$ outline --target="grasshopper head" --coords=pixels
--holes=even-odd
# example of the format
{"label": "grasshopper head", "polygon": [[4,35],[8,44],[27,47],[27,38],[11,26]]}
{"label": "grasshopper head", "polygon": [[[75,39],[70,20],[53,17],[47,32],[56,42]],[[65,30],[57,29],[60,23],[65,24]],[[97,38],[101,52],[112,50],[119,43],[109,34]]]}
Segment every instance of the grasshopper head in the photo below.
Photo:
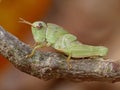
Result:
{"label": "grasshopper head", "polygon": [[32,29],[32,32],[35,42],[39,42],[40,43],[45,41],[46,35],[47,26],[46,23],[45,23],[41,21],[37,21],[33,23],[31,23],[21,18],[20,19],[21,21],[20,22],[30,25]]}
{"label": "grasshopper head", "polygon": [[46,33],[47,27],[46,23],[45,23],[41,21],[37,21],[33,23],[32,24],[31,29],[32,27],[32,32],[35,42],[37,42],[41,43],[45,41],[46,37]]}

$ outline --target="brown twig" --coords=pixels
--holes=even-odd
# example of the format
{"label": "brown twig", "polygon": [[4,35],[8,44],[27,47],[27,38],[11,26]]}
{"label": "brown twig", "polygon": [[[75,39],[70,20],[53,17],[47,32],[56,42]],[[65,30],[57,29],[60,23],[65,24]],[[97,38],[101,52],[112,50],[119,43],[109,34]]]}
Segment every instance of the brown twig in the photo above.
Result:
{"label": "brown twig", "polygon": [[104,58],[92,59],[80,59],[74,60],[73,58],[70,62],[71,66],[72,64],[72,69],[68,69],[68,65],[66,62],[66,56],[65,56],[61,54],[48,52],[49,53],[39,52],[41,51],[36,51],[34,56],[30,58],[26,58],[25,56],[30,53],[32,49],[26,44],[22,42],[17,38],[3,29],[4,28],[0,27],[0,54],[1,54],[5,57],[16,67],[23,72],[27,73],[41,79],[47,80],[60,78],[64,78],[69,80],[80,81],[104,81],[113,82],[120,81],[120,66],[118,62],[114,62],[107,60],[102,59]]}

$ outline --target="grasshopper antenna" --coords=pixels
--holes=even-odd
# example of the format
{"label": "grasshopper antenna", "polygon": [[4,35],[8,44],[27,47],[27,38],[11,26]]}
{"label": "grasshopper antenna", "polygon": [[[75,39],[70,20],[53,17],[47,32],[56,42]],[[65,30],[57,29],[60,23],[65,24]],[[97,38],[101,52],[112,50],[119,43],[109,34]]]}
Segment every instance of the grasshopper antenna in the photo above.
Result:
{"label": "grasshopper antenna", "polygon": [[21,20],[18,22],[22,23],[29,24],[27,25],[33,26],[32,23],[29,22],[22,18],[18,18]]}

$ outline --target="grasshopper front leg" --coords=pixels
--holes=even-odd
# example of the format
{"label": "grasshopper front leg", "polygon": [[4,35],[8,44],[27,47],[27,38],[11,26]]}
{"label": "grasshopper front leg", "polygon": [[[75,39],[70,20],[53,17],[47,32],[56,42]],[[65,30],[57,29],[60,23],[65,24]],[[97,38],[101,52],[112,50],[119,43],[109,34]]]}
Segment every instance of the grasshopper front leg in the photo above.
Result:
{"label": "grasshopper front leg", "polygon": [[34,47],[32,51],[29,55],[26,55],[26,58],[32,57],[34,54],[36,49],[41,48],[45,45],[42,44],[36,43],[35,42]]}

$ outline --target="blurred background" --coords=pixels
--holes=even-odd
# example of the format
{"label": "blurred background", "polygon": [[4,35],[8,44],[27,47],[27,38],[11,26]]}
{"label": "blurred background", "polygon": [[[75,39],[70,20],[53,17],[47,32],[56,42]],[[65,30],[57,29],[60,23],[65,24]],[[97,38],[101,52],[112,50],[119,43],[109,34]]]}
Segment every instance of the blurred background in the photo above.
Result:
{"label": "blurred background", "polygon": [[[30,44],[31,46],[34,42],[33,38],[31,33],[30,26],[23,24],[19,23],[19,17],[21,17],[31,22],[37,21],[40,20],[47,22],[55,23],[63,27],[71,33],[77,36],[80,41],[86,44],[97,45],[103,45],[109,48],[109,52],[107,56],[107,58],[112,58],[110,59],[116,60],[120,59],[120,39],[119,41],[120,35],[120,1],[118,0],[0,0],[0,25],[24,42]],[[60,79],[56,80],[45,81],[38,79],[34,77],[21,72],[11,65],[4,57],[0,56],[0,90],[102,90],[107,90],[105,89],[112,90],[119,90],[120,86],[119,82],[114,84],[109,83],[91,82],[75,83],[68,81]]]}

